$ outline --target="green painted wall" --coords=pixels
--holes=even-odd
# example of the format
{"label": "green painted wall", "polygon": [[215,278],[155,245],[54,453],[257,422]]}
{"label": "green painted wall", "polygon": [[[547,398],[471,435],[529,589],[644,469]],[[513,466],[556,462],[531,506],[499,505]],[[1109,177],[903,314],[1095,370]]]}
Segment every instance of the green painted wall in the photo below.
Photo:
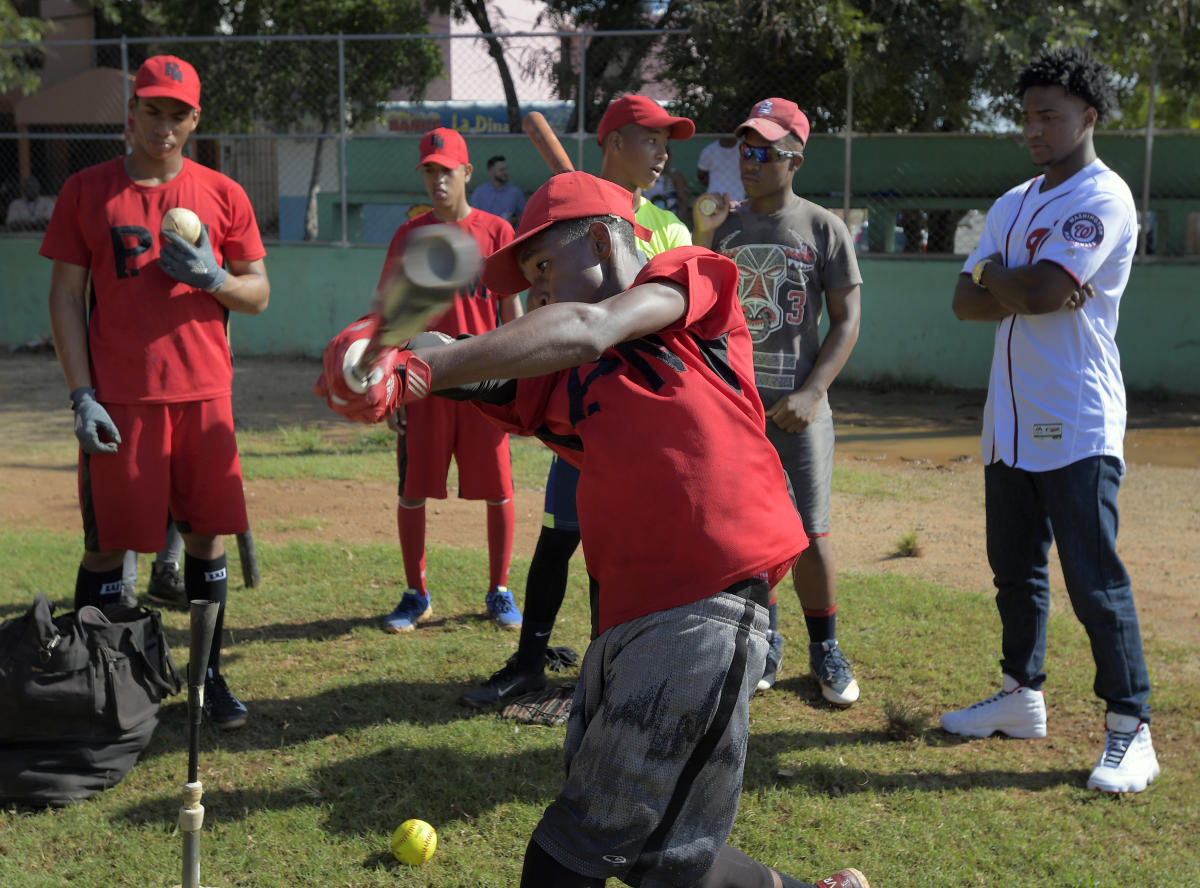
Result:
{"label": "green painted wall", "polygon": [[[949,308],[959,260],[862,258],[864,285],[863,322],[859,342],[842,376],[859,382],[885,379],[968,388],[985,387],[992,346],[993,325],[957,322]],[[271,306],[262,316],[233,316],[232,336],[235,352],[243,354],[317,355],[332,334],[360,315],[369,303],[385,253],[383,247],[270,246],[267,263],[272,282]],[[1200,265],[1173,263],[1136,265],[1123,300],[1118,338],[1127,386],[1135,390],[1157,389],[1180,393],[1200,393]],[[0,237],[0,344],[22,343],[50,333],[46,305],[51,263],[37,255],[38,239]]]}

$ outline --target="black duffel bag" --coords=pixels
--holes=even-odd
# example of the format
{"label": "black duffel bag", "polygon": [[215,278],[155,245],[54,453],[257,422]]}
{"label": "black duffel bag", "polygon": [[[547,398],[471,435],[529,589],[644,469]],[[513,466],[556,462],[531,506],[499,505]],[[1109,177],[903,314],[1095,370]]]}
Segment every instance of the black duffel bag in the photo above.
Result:
{"label": "black duffel bag", "polygon": [[102,610],[89,606],[51,618],[51,605],[40,591],[28,613],[0,624],[0,802],[28,806],[61,806],[82,800],[121,781],[148,744],[157,725],[161,700],[182,687],[156,610],[113,605]]}

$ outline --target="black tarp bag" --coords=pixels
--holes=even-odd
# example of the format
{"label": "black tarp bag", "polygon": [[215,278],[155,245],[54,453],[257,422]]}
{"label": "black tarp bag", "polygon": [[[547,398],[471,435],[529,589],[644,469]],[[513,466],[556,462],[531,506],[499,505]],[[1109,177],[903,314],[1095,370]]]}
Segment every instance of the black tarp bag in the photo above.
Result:
{"label": "black tarp bag", "polygon": [[106,606],[103,610],[90,606],[54,617],[46,595],[40,591],[28,613],[0,624],[0,802],[25,806],[63,806],[89,797],[121,781],[148,744],[157,725],[161,700],[182,687],[157,611],[119,605]]}

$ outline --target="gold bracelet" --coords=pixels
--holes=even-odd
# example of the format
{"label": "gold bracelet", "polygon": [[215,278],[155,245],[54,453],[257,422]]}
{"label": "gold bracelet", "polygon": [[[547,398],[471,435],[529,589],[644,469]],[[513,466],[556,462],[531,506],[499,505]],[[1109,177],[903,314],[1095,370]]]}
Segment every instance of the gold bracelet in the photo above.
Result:
{"label": "gold bracelet", "polygon": [[973,268],[971,274],[971,279],[976,286],[983,287],[982,278],[983,271],[987,265],[991,264],[993,260],[989,258],[983,258]]}

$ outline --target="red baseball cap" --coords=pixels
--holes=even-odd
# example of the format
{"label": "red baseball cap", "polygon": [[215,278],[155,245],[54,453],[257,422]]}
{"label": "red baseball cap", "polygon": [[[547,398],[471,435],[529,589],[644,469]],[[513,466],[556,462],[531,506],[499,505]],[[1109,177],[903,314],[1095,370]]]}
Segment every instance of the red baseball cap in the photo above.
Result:
{"label": "red baseball cap", "polygon": [[195,69],[191,64],[177,57],[160,55],[147,58],[139,68],[135,79],[134,94],[140,97],[163,97],[177,99],[200,111],[200,100],[201,84]]}
{"label": "red baseball cap", "polygon": [[806,116],[795,103],[782,98],[775,97],[762,100],[755,104],[748,119],[737,127],[734,135],[739,135],[744,128],[753,129],[769,141],[773,142],[790,133],[798,137],[802,144],[806,143],[810,130],[810,125]]}
{"label": "red baseball cap", "polygon": [[597,143],[602,145],[605,138],[610,132],[630,123],[635,123],[648,128],[669,128],[669,139],[684,140],[691,138],[695,132],[695,125],[691,119],[669,115],[658,103],[646,96],[631,94],[617,99],[611,102],[600,121],[597,134]]}
{"label": "red baseball cap", "polygon": [[520,270],[518,255],[522,244],[557,222],[593,216],[615,215],[630,222],[639,238],[649,242],[652,233],[636,222],[631,192],[613,182],[582,172],[569,172],[553,176],[531,196],[527,204],[514,240],[485,259],[482,272],[482,280],[486,287],[499,295],[505,296],[520,292],[531,285]]}
{"label": "red baseball cap", "polygon": [[458,131],[450,128],[440,127],[426,133],[419,145],[420,157],[417,168],[426,163],[434,163],[449,169],[455,169],[470,162],[466,142]]}

